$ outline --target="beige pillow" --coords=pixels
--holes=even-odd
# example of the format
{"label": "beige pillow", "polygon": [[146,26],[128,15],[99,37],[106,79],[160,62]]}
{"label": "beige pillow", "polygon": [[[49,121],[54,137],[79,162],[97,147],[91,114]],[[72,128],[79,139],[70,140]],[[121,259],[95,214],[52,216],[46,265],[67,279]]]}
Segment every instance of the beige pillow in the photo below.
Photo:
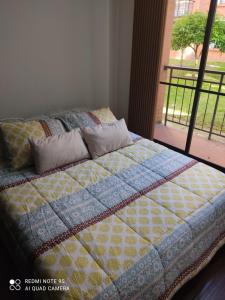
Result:
{"label": "beige pillow", "polygon": [[85,140],[88,146],[90,154],[91,154],[92,158],[96,158],[105,154],[116,150],[123,147],[133,144],[133,142],[130,136],[124,119],[120,120],[110,124],[99,125],[93,128],[88,127],[82,128],[82,133]]}
{"label": "beige pillow", "polygon": [[35,167],[38,174],[41,174],[45,172],[67,164],[82,160],[90,157],[87,149],[83,141],[80,133],[80,129],[76,129],[69,132],[63,134],[41,139],[31,140],[30,142],[35,163]]}

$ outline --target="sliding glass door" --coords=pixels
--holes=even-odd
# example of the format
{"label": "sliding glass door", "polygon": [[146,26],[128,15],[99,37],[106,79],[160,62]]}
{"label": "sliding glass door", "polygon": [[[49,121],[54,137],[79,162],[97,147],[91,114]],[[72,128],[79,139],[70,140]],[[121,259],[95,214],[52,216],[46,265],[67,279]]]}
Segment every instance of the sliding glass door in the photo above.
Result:
{"label": "sliding glass door", "polygon": [[[225,167],[225,126],[224,122],[225,108],[225,29],[225,5],[213,0],[200,0],[190,1],[181,0],[179,1],[172,1],[168,4],[167,23],[165,38],[165,42],[162,60],[164,64],[160,83],[155,132],[154,138],[160,142],[171,146],[184,152],[219,166]],[[171,45],[170,51],[168,52],[169,41]],[[167,40],[170,35],[170,41]],[[166,58],[168,62],[166,65]]]}
{"label": "sliding glass door", "polygon": [[[214,163],[218,165],[225,166],[225,52],[225,5],[219,0],[216,6],[216,1],[213,1],[214,7],[209,16],[213,19],[212,26],[210,23],[211,34],[208,38],[207,42],[208,50],[207,56],[205,59],[205,66],[203,70],[203,77],[200,91],[195,123],[193,129],[193,135],[191,141],[189,152],[191,154]],[[199,135],[205,139],[201,139],[201,144],[199,141]]]}

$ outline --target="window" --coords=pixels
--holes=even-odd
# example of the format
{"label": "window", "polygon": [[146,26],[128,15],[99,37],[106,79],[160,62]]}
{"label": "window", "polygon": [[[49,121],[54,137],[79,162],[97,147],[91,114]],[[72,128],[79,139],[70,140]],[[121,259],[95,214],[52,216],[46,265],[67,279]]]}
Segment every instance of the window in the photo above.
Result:
{"label": "window", "polygon": [[215,49],[216,48],[216,44],[212,42],[209,44],[209,49]]}
{"label": "window", "polygon": [[180,17],[186,15],[190,12],[190,5],[192,1],[193,0],[176,0],[175,17]]}

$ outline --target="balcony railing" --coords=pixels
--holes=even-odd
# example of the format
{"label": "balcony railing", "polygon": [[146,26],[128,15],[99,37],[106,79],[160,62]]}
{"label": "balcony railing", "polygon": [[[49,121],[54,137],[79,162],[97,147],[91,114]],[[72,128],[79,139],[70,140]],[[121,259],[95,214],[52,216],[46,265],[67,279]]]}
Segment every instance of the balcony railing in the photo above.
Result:
{"label": "balcony railing", "polygon": [[[164,111],[164,124],[166,125],[168,121],[184,126],[188,127],[189,125],[193,102],[198,73],[198,69],[192,68],[173,66],[165,66],[168,78],[167,81],[160,82],[167,85],[167,93],[165,94]],[[198,111],[195,124],[195,129],[204,132],[208,134],[208,140],[213,135],[225,138],[225,71],[205,70],[204,80],[201,89],[201,95],[199,100]]]}

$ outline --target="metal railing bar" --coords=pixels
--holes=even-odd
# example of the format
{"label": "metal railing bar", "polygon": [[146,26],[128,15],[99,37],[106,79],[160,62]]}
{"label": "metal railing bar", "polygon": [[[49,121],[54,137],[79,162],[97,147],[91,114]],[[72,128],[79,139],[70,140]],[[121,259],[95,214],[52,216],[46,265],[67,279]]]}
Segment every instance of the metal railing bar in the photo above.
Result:
{"label": "metal railing bar", "polygon": [[[194,81],[194,82],[198,80],[194,78],[183,77],[181,76],[173,76],[174,79],[178,79],[177,78],[185,80]],[[208,83],[219,84],[217,85],[221,84],[217,81],[215,81],[203,80],[203,83]]]}
{"label": "metal railing bar", "polygon": [[[168,114],[169,102],[170,98],[170,94],[171,86],[169,85],[168,90],[167,99],[166,110],[165,119],[164,123],[166,127],[167,118]],[[171,83],[173,71],[173,69],[171,69],[170,72],[170,78],[169,76],[170,83]]]}
{"label": "metal railing bar", "polygon": [[[160,84],[170,85],[172,86],[184,88],[189,89],[195,90],[195,87],[182,85],[182,84],[169,83],[169,82],[160,81]],[[213,94],[221,96],[225,96],[225,93],[213,91],[211,89],[211,91],[204,89],[200,89],[200,92]]]}
{"label": "metal railing bar", "polygon": [[213,91],[212,90],[210,91],[204,89],[200,89],[200,92],[204,93],[208,93],[221,96],[225,96],[225,93]]}
{"label": "metal railing bar", "polygon": [[[211,93],[208,93],[207,98],[205,109],[204,114],[202,125],[202,129],[203,129],[205,121],[205,118],[208,106],[209,99],[211,95],[209,94]],[[211,90],[211,85],[210,83],[209,90]]]}
{"label": "metal railing bar", "polygon": [[[219,100],[219,96],[220,98],[219,94],[217,94],[216,101],[215,100],[215,105],[212,118],[210,130],[208,139],[210,140],[211,139],[211,135],[213,130],[215,119],[215,118],[217,111]],[[222,83],[224,78],[224,74],[222,74],[220,80],[220,84],[218,92],[220,92],[222,87]]]}
{"label": "metal railing bar", "polygon": [[[188,125],[187,125],[184,123],[179,123],[178,121],[174,121],[169,119],[167,121],[177,124],[182,125],[188,127],[190,126]],[[207,133],[209,133],[209,131],[205,129],[202,129],[198,127],[194,127],[194,129]],[[219,133],[213,132],[212,131],[212,135],[220,136],[221,137],[225,137],[225,135]]]}
{"label": "metal railing bar", "polygon": [[174,75],[173,78],[177,79],[177,78],[182,79],[186,80],[184,79],[191,81],[197,81],[197,79],[193,78],[186,77],[182,76],[178,76]]}
{"label": "metal railing bar", "polygon": [[[220,136],[221,137],[225,137],[225,135],[219,133],[213,132],[212,131],[212,135]],[[195,129],[206,133],[209,133],[209,131],[202,129],[198,127],[195,127]]]}
{"label": "metal railing bar", "polygon": [[[177,86],[176,91],[174,103],[173,112],[173,120],[174,118],[174,114],[176,107],[177,95],[178,91],[178,87]],[[179,78],[177,81],[177,84],[179,84]]]}
{"label": "metal railing bar", "polygon": [[225,112],[223,118],[223,119],[220,131],[221,136],[222,135],[223,125],[224,127],[225,116]]}
{"label": "metal railing bar", "polygon": [[189,119],[191,106],[193,94],[194,90],[191,90],[191,94],[188,108],[188,112],[186,122],[186,127],[189,122]]}
{"label": "metal railing bar", "polygon": [[[183,67],[177,66],[165,65],[164,68],[164,70],[168,69],[183,70],[188,71],[199,72],[199,69],[197,68]],[[219,71],[206,69],[205,72],[206,73],[221,75],[222,75],[224,74],[225,76],[225,71]]]}
{"label": "metal railing bar", "polygon": [[175,66],[171,65],[165,65],[164,68],[164,70],[171,69],[179,70],[194,71],[198,72],[199,70],[198,68],[184,67],[173,65]]}
{"label": "metal railing bar", "polygon": [[192,86],[188,86],[187,84],[187,86],[180,84],[172,83],[168,82],[160,81],[160,85],[161,84],[169,85],[177,87],[186,88],[194,90],[196,88]]}
{"label": "metal railing bar", "polygon": [[[185,92],[185,88],[183,89],[182,102],[180,112],[179,122],[181,120],[181,116],[183,108],[184,96]],[[186,79],[185,81],[185,86],[186,84]]]}

